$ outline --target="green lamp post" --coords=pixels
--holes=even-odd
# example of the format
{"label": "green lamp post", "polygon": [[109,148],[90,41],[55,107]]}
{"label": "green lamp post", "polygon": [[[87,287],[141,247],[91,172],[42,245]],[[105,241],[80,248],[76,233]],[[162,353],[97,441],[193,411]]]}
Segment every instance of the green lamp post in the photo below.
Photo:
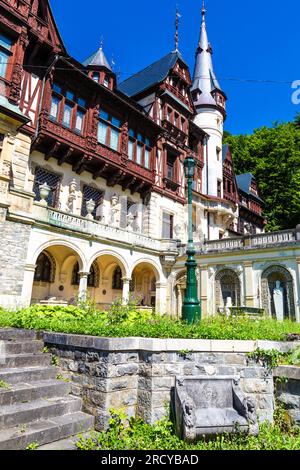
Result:
{"label": "green lamp post", "polygon": [[187,271],[186,292],[182,309],[182,314],[183,318],[187,323],[192,324],[201,320],[201,306],[198,298],[197,287],[196,269],[197,265],[195,258],[195,253],[196,253],[193,241],[192,211],[192,188],[195,171],[195,160],[191,157],[187,157],[184,162],[184,166],[185,176],[187,180],[188,194],[188,231],[187,260],[186,265]]}

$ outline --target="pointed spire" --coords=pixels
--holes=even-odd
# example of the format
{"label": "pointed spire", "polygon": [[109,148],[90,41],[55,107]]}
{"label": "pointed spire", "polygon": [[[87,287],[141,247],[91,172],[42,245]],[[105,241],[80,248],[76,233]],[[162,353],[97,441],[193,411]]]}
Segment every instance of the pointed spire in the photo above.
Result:
{"label": "pointed spire", "polygon": [[218,90],[223,93],[220,86],[213,69],[212,56],[212,49],[208,39],[206,27],[206,14],[205,1],[203,0],[201,13],[202,15],[202,19],[200,35],[198,45],[196,52],[196,60],[194,73],[192,90],[196,107],[203,105],[212,105],[216,106],[217,104],[212,94],[213,90]]}
{"label": "pointed spire", "polygon": [[83,64],[92,68],[95,67],[102,67],[112,71],[112,69],[107,59],[103,50],[103,36],[101,36],[100,45],[98,51],[88,58]]}
{"label": "pointed spire", "polygon": [[181,17],[181,15],[179,11],[178,4],[176,7],[176,12],[175,29],[175,51],[173,52],[179,52],[179,20]]}

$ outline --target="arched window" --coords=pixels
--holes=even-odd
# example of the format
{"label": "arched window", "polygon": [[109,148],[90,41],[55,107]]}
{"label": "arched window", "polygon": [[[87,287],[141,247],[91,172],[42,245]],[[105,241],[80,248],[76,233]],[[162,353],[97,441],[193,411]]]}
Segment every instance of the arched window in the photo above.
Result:
{"label": "arched window", "polygon": [[237,275],[233,270],[227,269],[222,269],[216,276],[215,284],[216,294],[216,306],[217,310],[225,307],[227,303],[229,298],[231,298],[231,304],[236,307],[241,305],[241,290],[240,283],[239,279]]}
{"label": "arched window", "polygon": [[262,306],[273,318],[277,318],[276,306],[274,302],[274,293],[277,283],[279,283],[279,287],[282,293],[283,313],[285,319],[295,320],[296,316],[295,315],[294,286],[294,282],[291,274],[285,267],[278,265],[269,266],[262,274],[261,285],[261,296]]}
{"label": "arched window", "polygon": [[121,268],[118,266],[117,266],[114,271],[112,281],[112,289],[117,290],[121,290],[123,289],[122,272]]}
{"label": "arched window", "polygon": [[37,260],[35,272],[34,277],[34,281],[39,282],[46,282],[53,283],[54,281],[54,260],[53,260],[45,253],[41,253],[38,258]]}
{"label": "arched window", "polygon": [[[99,284],[99,274],[97,265],[94,262],[91,267],[90,272],[88,276],[88,287],[97,287]],[[79,264],[80,263],[76,262],[73,268],[72,277],[72,285],[79,285],[80,281],[80,277],[79,272],[80,272],[79,268]]]}

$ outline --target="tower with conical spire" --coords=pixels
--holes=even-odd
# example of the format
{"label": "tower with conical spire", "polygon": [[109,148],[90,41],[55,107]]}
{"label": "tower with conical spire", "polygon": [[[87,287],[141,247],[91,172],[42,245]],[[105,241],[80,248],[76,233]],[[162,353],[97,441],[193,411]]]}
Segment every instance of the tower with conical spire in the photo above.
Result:
{"label": "tower with conical spire", "polygon": [[107,59],[103,49],[103,41],[101,38],[100,48],[83,62],[83,65],[87,68],[88,74],[93,80],[113,90],[115,81],[115,75]]}
{"label": "tower with conical spire", "polygon": [[198,45],[196,51],[196,56],[193,83],[191,90],[193,100],[197,113],[194,119],[195,124],[205,131],[209,136],[207,143],[204,168],[202,181],[203,193],[215,197],[223,197],[223,172],[222,157],[223,125],[226,118],[226,96],[221,87],[216,77],[213,66],[212,55],[212,48],[209,42],[206,27],[206,10],[204,0],[203,0],[202,9],[202,18],[200,35]]}

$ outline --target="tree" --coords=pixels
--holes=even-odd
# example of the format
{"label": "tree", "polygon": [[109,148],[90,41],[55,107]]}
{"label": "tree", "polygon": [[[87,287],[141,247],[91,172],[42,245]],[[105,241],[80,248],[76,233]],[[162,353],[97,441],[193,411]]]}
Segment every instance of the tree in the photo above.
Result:
{"label": "tree", "polygon": [[266,202],[265,214],[268,221],[267,230],[272,231],[281,230],[295,227],[300,221],[300,115],[298,115],[294,122],[284,123],[275,123],[272,128],[263,127],[254,131],[252,135],[226,135],[225,140],[231,147],[236,174],[251,172],[257,180],[261,197]]}

